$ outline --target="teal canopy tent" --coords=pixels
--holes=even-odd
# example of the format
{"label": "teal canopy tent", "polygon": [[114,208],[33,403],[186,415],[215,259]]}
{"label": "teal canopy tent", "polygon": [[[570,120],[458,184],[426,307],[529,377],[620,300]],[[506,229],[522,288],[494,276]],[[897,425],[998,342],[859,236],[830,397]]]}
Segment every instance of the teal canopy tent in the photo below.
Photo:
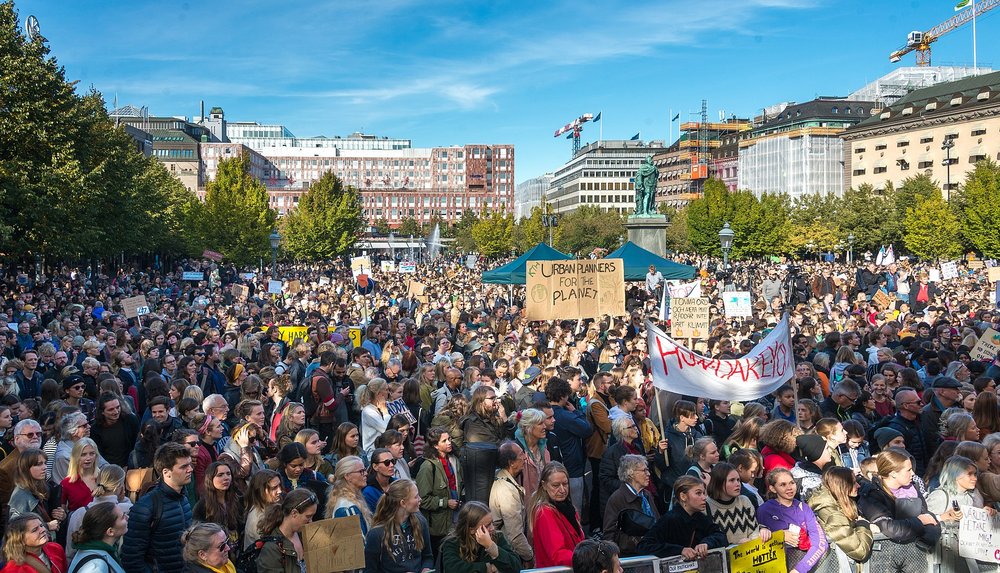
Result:
{"label": "teal canopy tent", "polygon": [[525,270],[528,261],[543,260],[568,260],[574,257],[558,251],[544,243],[540,243],[515,260],[483,274],[482,281],[486,283],[511,285],[518,284],[522,285],[526,283]]}
{"label": "teal canopy tent", "polygon": [[623,258],[625,281],[644,281],[650,265],[654,265],[666,280],[692,279],[696,274],[698,269],[694,267],[673,262],[642,248],[631,242],[627,242],[618,249],[605,256],[609,259],[618,258]]}

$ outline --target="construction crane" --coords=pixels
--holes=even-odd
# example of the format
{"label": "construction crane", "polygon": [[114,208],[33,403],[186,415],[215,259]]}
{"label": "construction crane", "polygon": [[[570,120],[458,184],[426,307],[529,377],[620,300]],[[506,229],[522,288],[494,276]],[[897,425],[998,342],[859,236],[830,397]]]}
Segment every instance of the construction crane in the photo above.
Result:
{"label": "construction crane", "polygon": [[589,113],[585,113],[573,121],[556,130],[554,136],[557,138],[568,132],[573,132],[566,139],[573,139],[573,157],[580,151],[581,136],[583,124],[593,119],[593,114]]}
{"label": "construction crane", "polygon": [[891,53],[888,60],[892,63],[899,62],[903,56],[913,51],[917,51],[916,62],[917,66],[931,66],[931,44],[939,39],[944,35],[955,30],[972,20],[974,15],[978,18],[1000,5],[1000,0],[976,0],[972,9],[965,9],[947,20],[924,32],[914,31],[908,35],[906,44],[901,48]]}

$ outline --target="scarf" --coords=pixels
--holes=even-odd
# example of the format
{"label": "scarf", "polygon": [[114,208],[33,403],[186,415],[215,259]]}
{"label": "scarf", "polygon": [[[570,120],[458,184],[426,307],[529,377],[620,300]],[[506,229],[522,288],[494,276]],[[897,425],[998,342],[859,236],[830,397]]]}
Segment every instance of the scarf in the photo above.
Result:
{"label": "scarf", "polygon": [[441,457],[439,456],[439,460],[446,476],[446,479],[449,490],[453,497],[457,499],[457,481],[453,469],[447,456]]}
{"label": "scarf", "polygon": [[203,566],[210,571],[217,573],[236,573],[235,566],[230,559],[226,564],[219,568],[213,567],[208,565],[204,563],[199,563]]}
{"label": "scarf", "polygon": [[105,552],[114,559],[116,563],[121,564],[117,549],[111,545],[106,544],[102,541],[96,540],[74,544],[74,546],[77,551],[88,550],[101,551]]}
{"label": "scarf", "polygon": [[576,511],[569,497],[561,502],[559,502],[552,500],[550,502],[557,511],[562,514],[573,527],[576,532],[582,536],[582,532],[576,516]]}

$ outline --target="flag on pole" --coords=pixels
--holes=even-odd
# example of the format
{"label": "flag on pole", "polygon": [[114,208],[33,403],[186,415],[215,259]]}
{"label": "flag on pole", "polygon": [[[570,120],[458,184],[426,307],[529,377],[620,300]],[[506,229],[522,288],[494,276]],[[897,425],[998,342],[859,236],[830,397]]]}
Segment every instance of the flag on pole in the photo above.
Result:
{"label": "flag on pole", "polygon": [[638,133],[631,137],[630,140],[635,141],[639,140],[640,136],[640,133]]}
{"label": "flag on pole", "polygon": [[886,255],[886,251],[885,246],[881,246],[878,252],[875,260],[875,264],[879,266],[883,266]]}
{"label": "flag on pole", "polygon": [[566,139],[572,139],[573,137],[573,133],[569,133],[568,135],[567,133]]}
{"label": "flag on pole", "polygon": [[680,115],[680,113],[678,113],[672,118],[671,122],[676,121],[679,119]]}
{"label": "flag on pole", "polygon": [[893,247],[890,243],[886,252],[883,262],[884,265],[889,265],[895,263],[895,257]]}
{"label": "flag on pole", "polygon": [[603,112],[599,112],[593,119],[592,122],[597,122],[601,121],[602,113]]}
{"label": "flag on pole", "polygon": [[971,0],[961,0],[954,6],[954,11],[958,12],[972,5]]}

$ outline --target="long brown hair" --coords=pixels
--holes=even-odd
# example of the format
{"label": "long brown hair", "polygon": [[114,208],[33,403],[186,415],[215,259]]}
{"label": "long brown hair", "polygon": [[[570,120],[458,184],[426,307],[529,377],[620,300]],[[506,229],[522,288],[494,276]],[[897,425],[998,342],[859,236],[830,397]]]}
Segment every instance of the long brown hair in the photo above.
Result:
{"label": "long brown hair", "polygon": [[3,552],[8,560],[17,564],[25,564],[27,557],[27,549],[24,542],[29,525],[37,519],[44,527],[45,521],[42,517],[35,513],[27,512],[10,518],[7,525],[6,532],[6,538],[3,544]]}
{"label": "long brown hair", "polygon": [[529,515],[529,530],[533,530],[538,511],[543,506],[554,507],[544,486],[555,474],[562,473],[569,477],[568,470],[561,462],[553,461],[544,466],[540,475],[539,485],[535,492],[532,496],[528,507]]}
{"label": "long brown hair", "polygon": [[40,459],[42,463],[46,463],[47,457],[42,450],[35,448],[31,448],[22,452],[17,461],[16,470],[14,474],[14,484],[19,487],[26,490],[39,500],[43,502],[48,499],[49,488],[45,479],[37,480],[32,477],[30,471],[31,467],[37,464]]}
{"label": "long brown hair", "polygon": [[319,505],[315,494],[310,490],[302,488],[296,488],[284,496],[281,502],[269,506],[266,511],[258,526],[258,534],[262,537],[270,535],[281,525],[282,521],[294,511],[302,513],[310,507]]}
{"label": "long brown hair", "polygon": [[[206,521],[217,523],[230,531],[237,531],[243,515],[243,506],[237,491],[236,482],[238,478],[230,465],[225,462],[217,461],[212,463],[207,467],[204,478],[204,501]],[[231,483],[229,488],[224,491],[217,489],[214,485],[214,478],[218,475],[220,468],[228,468],[231,473]]]}
{"label": "long brown hair", "polygon": [[[459,555],[465,562],[474,563],[477,559],[482,549],[476,539],[476,532],[478,524],[484,517],[491,514],[490,507],[480,502],[470,501],[462,506],[458,514],[455,528],[449,537],[457,540]],[[496,532],[491,536],[496,540]]]}
{"label": "long brown hair", "polygon": [[848,520],[852,522],[856,520],[858,516],[857,506],[851,496],[852,491],[856,482],[853,472],[850,468],[835,466],[827,469],[822,476],[822,481],[823,485],[833,496],[841,510]]}
{"label": "long brown hair", "polygon": [[[418,489],[414,481],[404,478],[392,482],[378,502],[375,513],[372,519],[372,528],[382,526],[384,531],[383,538],[383,546],[389,553],[393,550],[392,540],[398,536],[402,536],[402,529],[396,518],[396,513],[401,503],[410,497]],[[421,522],[414,513],[407,517],[412,533],[417,551],[423,551],[423,535]]]}

